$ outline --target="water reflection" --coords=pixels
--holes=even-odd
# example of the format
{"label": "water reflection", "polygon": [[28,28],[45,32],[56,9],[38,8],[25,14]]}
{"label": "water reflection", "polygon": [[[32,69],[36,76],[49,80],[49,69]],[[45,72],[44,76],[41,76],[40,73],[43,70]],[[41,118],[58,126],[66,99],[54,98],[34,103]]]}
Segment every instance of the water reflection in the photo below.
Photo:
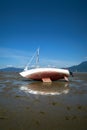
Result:
{"label": "water reflection", "polygon": [[68,83],[64,82],[60,82],[46,83],[38,82],[34,82],[27,85],[24,85],[20,87],[20,90],[26,93],[34,94],[39,95],[54,95],[67,94],[69,91],[69,87]]}

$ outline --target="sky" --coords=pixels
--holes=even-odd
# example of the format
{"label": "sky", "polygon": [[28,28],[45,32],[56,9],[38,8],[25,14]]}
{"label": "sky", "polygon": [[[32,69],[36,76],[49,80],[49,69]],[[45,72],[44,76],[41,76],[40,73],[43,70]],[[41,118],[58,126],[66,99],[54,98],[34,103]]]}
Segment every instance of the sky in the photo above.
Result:
{"label": "sky", "polygon": [[40,48],[40,62],[39,60],[41,67],[42,65],[46,66],[49,65],[59,67],[66,67],[79,64],[83,61],[87,60],[87,1],[85,0],[0,0],[0,68],[13,66],[18,67],[24,67],[30,59],[38,47]]}

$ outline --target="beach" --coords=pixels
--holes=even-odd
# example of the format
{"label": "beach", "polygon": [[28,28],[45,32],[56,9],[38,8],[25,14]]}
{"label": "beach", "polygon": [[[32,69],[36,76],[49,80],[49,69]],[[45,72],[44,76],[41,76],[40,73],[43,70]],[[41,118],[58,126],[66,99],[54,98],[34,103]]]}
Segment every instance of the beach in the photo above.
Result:
{"label": "beach", "polygon": [[70,129],[71,130],[86,130],[87,128],[87,73],[74,73],[74,77],[70,77],[69,82],[61,81],[57,81],[50,83],[45,83],[38,81],[32,81],[25,79],[20,76],[18,72],[0,72],[0,130],[66,130]]}

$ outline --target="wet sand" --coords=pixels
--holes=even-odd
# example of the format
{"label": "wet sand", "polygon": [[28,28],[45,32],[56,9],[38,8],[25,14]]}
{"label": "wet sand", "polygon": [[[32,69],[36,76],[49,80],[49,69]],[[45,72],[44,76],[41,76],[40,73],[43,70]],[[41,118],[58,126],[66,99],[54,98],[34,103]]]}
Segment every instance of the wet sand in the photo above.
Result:
{"label": "wet sand", "polygon": [[87,73],[75,73],[73,78],[70,78],[70,79],[69,83],[62,81],[58,81],[51,83],[53,84],[47,83],[38,82],[30,81],[26,80],[19,75],[18,73],[14,72],[0,72],[0,130],[69,130],[67,129],[74,130],[86,130],[87,128]]}

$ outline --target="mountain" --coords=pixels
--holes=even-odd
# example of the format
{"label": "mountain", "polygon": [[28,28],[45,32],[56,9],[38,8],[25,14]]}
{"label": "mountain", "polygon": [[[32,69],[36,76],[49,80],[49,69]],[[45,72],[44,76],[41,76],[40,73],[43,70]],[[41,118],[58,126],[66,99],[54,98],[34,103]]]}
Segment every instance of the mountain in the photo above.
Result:
{"label": "mountain", "polygon": [[0,69],[1,72],[11,72],[9,71],[14,72],[20,72],[24,70],[21,68],[9,67],[6,68]]}
{"label": "mountain", "polygon": [[[87,61],[85,61],[83,62],[78,65],[72,66],[68,68],[70,71],[75,72],[87,72]],[[14,72],[20,72],[24,70],[22,68],[8,67],[6,68],[0,69],[0,71],[7,72],[11,72],[9,71]]]}
{"label": "mountain", "polygon": [[78,65],[73,66],[68,68],[70,71],[75,72],[87,72],[87,61],[85,61],[83,62]]}

